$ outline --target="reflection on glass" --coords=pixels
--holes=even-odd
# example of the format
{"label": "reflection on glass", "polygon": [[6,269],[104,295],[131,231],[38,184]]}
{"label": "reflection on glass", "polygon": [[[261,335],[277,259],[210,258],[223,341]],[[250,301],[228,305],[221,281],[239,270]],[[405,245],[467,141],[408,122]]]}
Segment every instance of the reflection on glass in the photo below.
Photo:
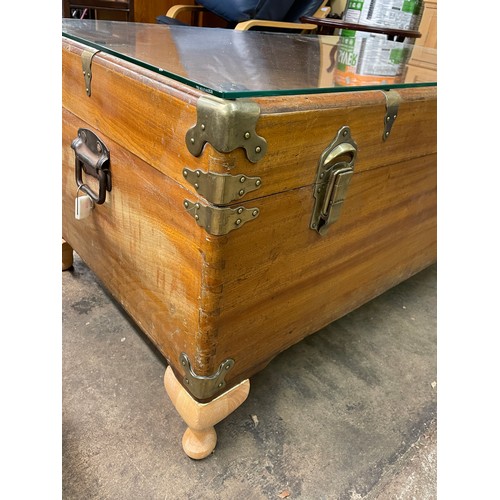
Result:
{"label": "reflection on glass", "polygon": [[413,86],[436,85],[431,81],[405,83],[403,78],[405,64],[411,52],[411,46],[394,42],[387,42],[377,37],[358,38],[347,34],[343,37],[271,33],[250,31],[242,32],[229,29],[205,28],[105,21],[63,19],[63,36],[67,37],[219,97],[228,98],[274,95],[299,94]]}
{"label": "reflection on glass", "polygon": [[388,40],[386,36],[347,30],[342,30],[340,41],[336,47],[335,84],[343,86],[358,86],[378,84],[396,84],[403,83],[406,65],[412,53],[413,43],[404,43]]}

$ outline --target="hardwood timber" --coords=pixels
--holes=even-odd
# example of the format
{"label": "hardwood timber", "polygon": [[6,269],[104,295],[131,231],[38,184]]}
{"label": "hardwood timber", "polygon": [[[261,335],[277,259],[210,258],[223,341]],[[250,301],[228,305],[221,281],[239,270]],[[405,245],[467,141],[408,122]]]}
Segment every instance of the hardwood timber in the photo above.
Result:
{"label": "hardwood timber", "polygon": [[[225,377],[228,388],[257,373],[278,353],[436,261],[436,87],[397,89],[402,101],[389,140],[382,141],[387,101],[382,91],[254,98],[262,110],[255,131],[268,142],[267,155],[254,165],[241,148],[223,155],[208,143],[199,157],[191,156],[185,144],[186,133],[197,121],[196,100],[206,94],[107,54],[97,53],[92,64],[92,97],[86,96],[81,69],[82,44],[63,40],[63,236],[166,357],[172,371],[182,380],[179,355],[186,352],[197,376],[211,376],[226,358],[236,362]],[[240,174],[262,177],[262,186],[231,205],[258,206],[259,217],[224,236],[210,236],[183,208],[183,199],[207,204],[181,174],[185,167],[206,172]],[[348,125],[359,148],[353,176],[339,219],[324,237],[309,228],[314,201],[313,188],[320,156],[343,125]],[[74,153],[70,146],[80,126],[95,132],[109,149],[113,188],[103,206],[96,207],[88,218],[77,221],[74,217]]]}
{"label": "hardwood timber", "polygon": [[206,235],[203,229],[197,226],[181,205],[186,194],[184,189],[122,148],[102,133],[96,133],[110,150],[112,186],[104,204],[96,206],[89,217],[79,221],[74,218],[74,198],[77,189],[74,177],[74,153],[70,146],[80,127],[91,128],[63,108],[63,153],[63,238],[69,243],[96,274],[133,319],[149,336],[169,362],[178,366],[179,348],[195,361],[195,368],[201,376],[213,371],[212,366],[206,366],[203,357],[203,339],[196,341],[198,335],[199,309],[210,311],[210,269],[206,269],[212,247],[205,244]]}
{"label": "hardwood timber", "polygon": [[[156,17],[165,14],[170,8],[178,3],[178,0],[135,0],[135,21],[143,23],[156,23]],[[182,0],[182,3],[189,5],[194,4],[194,0]],[[185,22],[189,22],[189,17],[180,16],[179,20]]]}
{"label": "hardwood timber", "polygon": [[[101,19],[120,20],[126,20],[141,23],[156,23],[156,17],[164,14],[171,7],[177,3],[176,0],[134,0],[130,7],[131,11],[130,15],[128,19],[126,13],[116,9],[125,9],[129,8],[128,2],[120,1],[100,1],[94,2],[86,0],[77,0],[73,1],[67,0],[63,0],[63,17],[70,17],[70,8],[75,8],[79,7],[83,8],[88,7],[98,9],[97,18]],[[189,22],[189,17],[180,16],[179,21]],[[182,0],[184,4],[193,4],[195,0]],[[106,10],[101,9],[106,6]]]}
{"label": "hardwood timber", "polygon": [[[379,91],[299,96],[257,98],[253,100],[261,107],[261,114],[256,129],[257,134],[264,137],[268,143],[267,155],[255,165],[250,162],[241,148],[227,154],[218,152],[208,143],[199,158],[192,156],[185,146],[185,136],[188,129],[197,123],[196,100],[205,94],[108,55],[97,54],[93,59],[92,98],[87,98],[82,78],[80,56],[83,45],[66,40],[63,52],[63,106],[97,130],[101,130],[132,153],[177,182],[186,184],[182,176],[182,166],[212,172],[253,175],[257,170],[264,180],[260,189],[245,196],[241,201],[249,201],[256,198],[314,183],[318,159],[342,125],[349,124],[354,141],[362,145],[358,153],[357,172],[436,152],[436,127],[433,121],[436,115],[436,88],[397,89],[402,99],[397,120],[392,129],[390,138],[381,148],[386,102],[383,92]],[[109,99],[108,89],[113,89],[113,99]],[[188,189],[196,196],[194,187],[187,185]]]}
{"label": "hardwood timber", "polygon": [[[437,80],[437,60],[436,56],[437,44],[437,1],[424,1],[424,10],[419,29],[422,33],[422,37],[416,41],[412,54],[407,66],[406,81],[415,83],[432,80]],[[427,49],[434,49],[433,51],[425,50]]]}
{"label": "hardwood timber", "polygon": [[348,22],[339,19],[327,18],[319,19],[312,16],[301,16],[301,21],[305,23],[311,23],[317,26],[319,29],[318,33],[325,35],[332,35],[339,32],[335,31],[343,29],[380,34],[387,35],[389,40],[396,39],[401,39],[398,41],[403,41],[405,38],[412,39],[420,38],[422,36],[420,32],[416,30],[411,30],[395,29],[383,26],[374,26]]}
{"label": "hardwood timber", "polygon": [[205,404],[196,401],[179,382],[169,365],[165,371],[164,384],[168,395],[177,411],[188,427],[182,439],[182,445],[185,452],[189,457],[197,460],[202,459],[210,455],[216,446],[217,438],[214,426],[238,408],[247,398],[250,388],[250,383],[247,379],[210,402]]}
{"label": "hardwood timber", "polygon": [[436,154],[411,160],[354,175],[338,222],[334,223],[325,237],[308,228],[313,202],[312,186],[257,199],[260,215],[253,226],[224,238],[219,257],[223,264],[220,275],[221,289],[219,300],[220,313],[213,328],[217,333],[218,358],[233,357],[237,362],[226,378],[229,385],[254,373],[256,364],[265,365],[273,356],[433,263],[436,255]]}
{"label": "hardwood timber", "polygon": [[62,241],[62,272],[71,268],[73,264],[73,249],[63,238]]}

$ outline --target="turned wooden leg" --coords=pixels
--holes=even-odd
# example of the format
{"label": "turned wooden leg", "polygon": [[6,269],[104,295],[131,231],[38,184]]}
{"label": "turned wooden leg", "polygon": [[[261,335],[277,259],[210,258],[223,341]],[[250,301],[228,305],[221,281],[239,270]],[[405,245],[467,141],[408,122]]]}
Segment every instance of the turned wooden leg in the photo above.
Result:
{"label": "turned wooden leg", "polygon": [[199,403],[190,395],[177,379],[169,365],[165,373],[164,381],[166,390],[175,408],[188,427],[183,436],[182,445],[185,452],[192,459],[202,459],[206,457],[215,449],[217,438],[214,426],[230,414],[244,402],[249,394],[250,384],[248,379],[242,382],[208,403]]}
{"label": "turned wooden leg", "polygon": [[73,249],[63,238],[62,241],[62,271],[64,271],[72,267],[73,263]]}

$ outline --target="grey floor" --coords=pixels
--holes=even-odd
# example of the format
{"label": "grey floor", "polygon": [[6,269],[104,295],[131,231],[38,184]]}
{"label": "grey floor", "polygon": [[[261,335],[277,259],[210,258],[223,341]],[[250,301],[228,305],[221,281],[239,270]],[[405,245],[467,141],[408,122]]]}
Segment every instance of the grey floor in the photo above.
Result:
{"label": "grey floor", "polygon": [[263,371],[252,378],[249,398],[232,415],[216,426],[219,441],[213,454],[203,461],[193,461],[183,453],[180,442],[185,426],[166,396],[162,380],[167,363],[100,284],[95,276],[76,255],[73,270],[63,273],[63,441],[62,484],[64,500],[83,499],[157,500],[178,499],[271,499],[289,498],[354,500],[359,499],[436,499],[436,266],[432,266],[281,354]]}

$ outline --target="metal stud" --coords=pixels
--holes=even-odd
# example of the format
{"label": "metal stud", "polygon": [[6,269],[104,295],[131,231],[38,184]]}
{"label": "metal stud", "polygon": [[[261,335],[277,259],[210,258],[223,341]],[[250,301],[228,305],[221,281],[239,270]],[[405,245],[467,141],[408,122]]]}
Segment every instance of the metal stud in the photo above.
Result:
{"label": "metal stud", "polygon": [[261,147],[257,146],[255,149],[256,154],[257,153],[260,153],[261,151]]}
{"label": "metal stud", "polygon": [[249,132],[245,132],[244,137],[245,139],[249,139],[251,135]]}
{"label": "metal stud", "polygon": [[237,213],[240,214],[243,212],[243,208],[241,207],[237,209]]}
{"label": "metal stud", "polygon": [[254,210],[252,213],[252,214],[254,217],[257,216],[258,212],[258,210]]}
{"label": "metal stud", "polygon": [[258,179],[255,183],[256,186],[260,186],[261,185],[261,181],[259,180]]}

